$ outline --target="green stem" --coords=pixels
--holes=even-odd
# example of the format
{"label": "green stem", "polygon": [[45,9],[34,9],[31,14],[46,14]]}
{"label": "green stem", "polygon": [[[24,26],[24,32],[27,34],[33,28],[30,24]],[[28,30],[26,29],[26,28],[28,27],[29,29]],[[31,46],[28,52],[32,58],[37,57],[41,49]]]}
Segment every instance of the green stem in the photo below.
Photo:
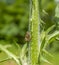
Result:
{"label": "green stem", "polygon": [[31,61],[31,65],[37,65],[38,63],[39,50],[39,46],[40,42],[39,39],[40,41],[39,34],[39,11],[38,4],[38,0],[32,0],[32,12],[31,25],[32,25],[31,28],[31,39],[32,37],[31,42],[31,43],[30,55],[32,55],[30,57]]}

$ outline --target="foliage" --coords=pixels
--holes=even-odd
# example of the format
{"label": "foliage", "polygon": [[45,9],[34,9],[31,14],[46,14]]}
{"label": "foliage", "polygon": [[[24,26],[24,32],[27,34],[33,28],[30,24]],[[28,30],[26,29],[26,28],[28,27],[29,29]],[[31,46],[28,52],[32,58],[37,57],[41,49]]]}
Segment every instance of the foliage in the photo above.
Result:
{"label": "foliage", "polygon": [[[28,45],[25,41],[24,39],[25,33],[28,29],[29,22],[28,24],[29,18],[29,0],[9,0],[11,1],[7,0],[0,0],[0,62],[3,62],[11,59],[17,62],[16,63],[16,64],[21,65],[27,65],[28,59]],[[31,32],[33,39],[32,37],[32,42],[36,43],[35,42],[37,41],[38,38],[40,41],[41,47],[40,45],[40,52],[37,53],[39,53],[38,62],[40,64],[43,62],[41,61],[48,63],[49,65],[52,64],[48,58],[47,59],[47,55],[49,58],[55,58],[54,55],[57,51],[58,53],[59,46],[58,48],[59,43],[58,45],[59,41],[59,3],[55,2],[58,0],[54,1],[56,0],[39,0],[39,13],[38,15],[40,15],[39,19],[40,21],[39,20],[40,25],[40,29],[39,34],[40,32],[40,38],[37,37],[39,36],[35,36],[38,31],[36,24],[33,29],[34,29],[34,31],[33,33],[31,28]],[[33,60],[35,58],[37,58],[37,54],[36,57],[34,53],[32,53],[33,51],[34,50],[34,51],[39,50],[38,48],[34,47],[36,45],[34,43],[32,49],[33,48],[32,52],[31,50]],[[36,15],[37,15],[37,10],[35,13],[35,15],[36,13],[35,17],[36,16],[34,21],[31,21],[35,24],[36,22],[38,26],[37,19],[38,21],[38,19]],[[34,62],[35,64],[36,62],[34,61],[37,61],[37,59],[35,59],[32,63]],[[33,58],[33,54],[35,57]],[[33,2],[32,4],[34,5]],[[36,40],[34,40],[35,38]]]}
{"label": "foliage", "polygon": [[[8,4],[6,1],[6,3],[4,2],[0,2],[1,3],[0,6],[1,6],[0,9],[0,36],[1,40],[6,39],[4,40],[9,40],[10,41],[15,40],[20,43],[20,42],[23,43],[25,43],[20,40],[24,39],[24,35],[26,30],[27,30],[28,16],[28,12],[25,12],[28,10],[28,6],[26,5],[28,5],[28,1],[25,0],[24,2],[22,1],[16,1],[12,4]],[[24,7],[24,5],[25,5],[25,6]]]}

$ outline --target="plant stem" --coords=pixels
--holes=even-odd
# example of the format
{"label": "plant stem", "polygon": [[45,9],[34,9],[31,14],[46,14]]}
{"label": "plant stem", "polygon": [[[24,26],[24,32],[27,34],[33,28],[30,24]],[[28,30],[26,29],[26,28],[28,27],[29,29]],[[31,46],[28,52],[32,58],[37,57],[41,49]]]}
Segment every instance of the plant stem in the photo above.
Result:
{"label": "plant stem", "polygon": [[31,64],[29,65],[38,65],[38,61],[39,51],[39,46],[40,42],[39,39],[40,41],[39,34],[39,11],[38,4],[38,0],[32,0],[32,12],[31,25],[31,45],[30,54]]}

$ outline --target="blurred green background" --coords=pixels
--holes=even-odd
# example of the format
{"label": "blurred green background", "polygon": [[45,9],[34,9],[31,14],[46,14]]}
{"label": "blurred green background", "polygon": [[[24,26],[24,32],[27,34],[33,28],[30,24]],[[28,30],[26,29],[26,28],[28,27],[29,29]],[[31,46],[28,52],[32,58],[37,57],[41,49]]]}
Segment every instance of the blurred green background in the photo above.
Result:
{"label": "blurred green background", "polygon": [[[25,34],[28,29],[29,22],[28,24],[29,18],[29,8],[30,10],[29,5],[30,5],[29,1],[31,0],[0,0],[0,44],[2,44],[4,46],[10,51],[14,54],[18,56],[20,52],[19,53],[19,48],[15,46],[19,44],[20,48],[21,51],[21,47],[25,44],[25,39],[24,41]],[[55,30],[59,30],[59,1],[57,0],[41,0],[41,2],[39,2],[40,8],[39,6],[40,16],[43,22],[41,22],[41,32],[42,30],[46,31],[50,26],[55,25],[56,25],[55,27],[49,34],[53,33]],[[46,48],[53,56],[54,54],[54,56],[53,60],[51,57],[48,57],[46,56],[47,59],[53,63],[52,65],[59,65],[59,35],[57,39],[54,39],[56,40],[50,43],[52,44],[47,45],[47,48]],[[16,65],[16,63],[12,60],[7,60],[9,61],[1,62],[0,65]],[[6,58],[7,58],[7,54],[1,51],[0,52],[0,61]],[[42,65],[50,65],[52,64],[46,64],[48,63],[41,62]]]}

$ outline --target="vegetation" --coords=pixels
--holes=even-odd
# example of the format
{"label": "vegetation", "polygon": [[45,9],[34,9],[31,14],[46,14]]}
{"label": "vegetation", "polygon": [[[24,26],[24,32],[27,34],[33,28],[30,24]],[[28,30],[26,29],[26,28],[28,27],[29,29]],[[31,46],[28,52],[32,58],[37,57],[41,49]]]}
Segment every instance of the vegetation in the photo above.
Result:
{"label": "vegetation", "polygon": [[[59,57],[58,59],[59,55],[59,1],[57,0],[0,0],[0,65],[57,65],[59,64],[58,60],[59,62]],[[29,31],[31,36],[31,39],[30,40],[26,42],[25,39],[25,35],[27,31]]]}

